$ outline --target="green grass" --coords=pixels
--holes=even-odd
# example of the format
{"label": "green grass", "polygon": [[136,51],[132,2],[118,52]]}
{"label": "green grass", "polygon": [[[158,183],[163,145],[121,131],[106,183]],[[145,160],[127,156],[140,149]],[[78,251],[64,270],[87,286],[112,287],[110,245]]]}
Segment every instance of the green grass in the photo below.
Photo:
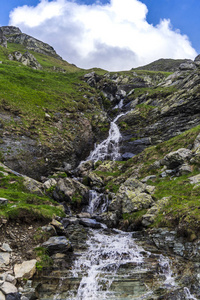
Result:
{"label": "green grass", "polygon": [[[57,202],[46,196],[40,196],[36,194],[33,194],[27,191],[23,184],[23,177],[12,175],[5,176],[2,172],[0,172],[0,182],[1,186],[0,191],[0,197],[8,199],[8,204],[0,207],[0,216],[4,216],[8,219],[26,219],[26,220],[30,219],[30,222],[32,219],[37,220],[51,220],[55,216],[64,216],[63,209],[59,206]],[[3,171],[2,167],[1,171]]]}
{"label": "green grass", "polygon": [[179,229],[186,230],[198,231],[200,224],[200,213],[199,215],[200,207],[200,187],[195,187],[189,182],[188,177],[194,175],[198,172],[194,172],[193,174],[187,175],[182,176],[177,178],[172,178],[168,177],[164,179],[159,179],[155,182],[151,182],[151,184],[156,186],[156,190],[154,194],[154,198],[158,200],[164,197],[170,197],[168,204],[165,207],[158,215],[153,226],[163,226],[167,225],[168,227],[179,226]]}

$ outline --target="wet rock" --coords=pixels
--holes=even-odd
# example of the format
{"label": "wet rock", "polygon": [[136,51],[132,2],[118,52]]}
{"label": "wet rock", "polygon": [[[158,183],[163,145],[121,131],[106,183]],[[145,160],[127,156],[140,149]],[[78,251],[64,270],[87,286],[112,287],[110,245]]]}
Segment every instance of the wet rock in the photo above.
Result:
{"label": "wet rock", "polygon": [[87,241],[88,233],[88,227],[84,227],[83,225],[77,224],[73,224],[68,226],[66,232],[67,232],[67,236],[69,239],[72,245],[73,249],[83,249],[87,248],[86,239]]}
{"label": "wet rock", "polygon": [[63,235],[64,233],[64,227],[61,222],[60,222],[57,220],[53,219],[50,224],[51,225],[55,228],[57,234],[59,235]]}
{"label": "wet rock", "polygon": [[83,218],[81,218],[79,222],[80,224],[86,227],[88,227],[96,229],[102,228],[102,224],[93,219]]}
{"label": "wet rock", "polygon": [[101,214],[101,216],[99,216],[99,220],[105,224],[110,228],[116,227],[117,226],[119,222],[119,218],[117,213],[115,212],[109,212]]}
{"label": "wet rock", "polygon": [[20,293],[8,293],[10,294],[6,295],[6,300],[21,300],[21,296]]}
{"label": "wet rock", "polygon": [[36,264],[37,260],[35,259],[29,261],[25,261],[21,264],[15,264],[14,269],[15,277],[16,279],[20,279],[24,278],[28,279],[32,278],[36,271]]}
{"label": "wet rock", "polygon": [[42,244],[42,246],[48,249],[49,255],[52,255],[56,253],[67,253],[72,251],[72,247],[70,241],[64,236],[54,236],[56,237],[51,237],[49,240]]}

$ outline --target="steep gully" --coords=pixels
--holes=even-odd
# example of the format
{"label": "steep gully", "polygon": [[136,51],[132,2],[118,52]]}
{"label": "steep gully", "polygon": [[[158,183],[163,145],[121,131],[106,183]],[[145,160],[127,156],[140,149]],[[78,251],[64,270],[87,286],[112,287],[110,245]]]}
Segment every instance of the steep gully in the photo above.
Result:
{"label": "steep gully", "polygon": [[[56,300],[66,299],[69,300],[84,300],[89,299],[93,300],[104,299],[150,299],[197,299],[192,295],[188,286],[179,283],[178,268],[177,266],[185,263],[176,257],[170,258],[158,252],[158,250],[152,246],[146,250],[145,243],[137,233],[128,233],[117,230],[109,230],[103,223],[100,229],[90,229],[87,242],[87,250],[78,251],[71,270],[66,277],[61,277],[55,294],[51,299]],[[112,160],[116,160],[120,158],[119,147],[119,143],[121,136],[119,129],[116,123],[124,113],[120,113],[111,123],[108,138],[98,145],[90,154],[87,160],[91,160],[95,161],[108,159]],[[106,211],[108,203],[108,199],[102,194],[95,190],[91,190],[90,195],[89,204],[85,211],[91,214],[100,213]],[[69,288],[67,291],[63,287],[67,281]],[[47,298],[41,298],[42,300]]]}

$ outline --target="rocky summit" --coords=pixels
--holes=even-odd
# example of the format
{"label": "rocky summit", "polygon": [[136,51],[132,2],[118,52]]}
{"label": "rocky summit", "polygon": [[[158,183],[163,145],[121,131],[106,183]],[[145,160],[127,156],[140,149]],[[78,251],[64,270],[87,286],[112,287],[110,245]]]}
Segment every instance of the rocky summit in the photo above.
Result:
{"label": "rocky summit", "polygon": [[112,299],[200,299],[200,161],[200,54],[193,60],[159,59],[149,65],[127,71],[111,72],[95,68],[85,71],[63,60],[51,46],[21,32],[20,28],[4,25],[0,30],[0,176],[1,180],[0,199],[0,299],[11,300]]}

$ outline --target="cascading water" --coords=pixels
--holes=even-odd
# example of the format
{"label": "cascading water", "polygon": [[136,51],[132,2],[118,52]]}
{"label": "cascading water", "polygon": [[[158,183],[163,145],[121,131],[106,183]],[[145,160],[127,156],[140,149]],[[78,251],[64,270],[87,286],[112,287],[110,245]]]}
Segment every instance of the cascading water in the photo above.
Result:
{"label": "cascading water", "polygon": [[108,138],[98,145],[94,147],[96,148],[92,151],[87,159],[88,160],[93,160],[94,162],[98,162],[96,161],[100,160],[102,161],[108,159],[112,160],[116,160],[120,158],[119,149],[119,142],[121,138],[121,134],[119,129],[116,123],[118,119],[124,115],[125,115],[125,113],[121,113],[111,122],[110,127]]}
{"label": "cascading water", "polygon": [[102,193],[98,193],[98,192],[94,190],[90,190],[89,193],[89,205],[87,207],[86,211],[92,215],[94,213],[102,213],[106,211],[107,210],[108,202],[108,197]]}

